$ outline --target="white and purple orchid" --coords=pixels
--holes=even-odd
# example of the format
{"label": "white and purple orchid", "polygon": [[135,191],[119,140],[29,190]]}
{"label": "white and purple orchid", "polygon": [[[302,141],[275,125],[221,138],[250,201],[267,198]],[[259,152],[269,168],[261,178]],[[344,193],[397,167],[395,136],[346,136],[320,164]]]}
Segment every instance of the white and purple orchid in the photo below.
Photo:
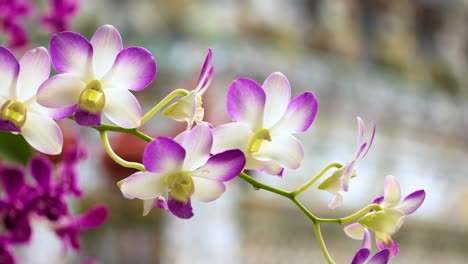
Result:
{"label": "white and purple orchid", "polygon": [[155,206],[166,209],[180,218],[189,218],[193,216],[191,201],[192,197],[200,201],[207,202],[215,200],[224,192],[226,187],[224,183],[238,175],[243,170],[245,163],[245,155],[239,150],[230,150],[211,156],[212,142],[212,132],[207,124],[199,124],[189,131],[185,131],[174,139],[163,137],[159,137],[149,143],[144,152],[143,163],[147,172],[138,172],[125,179],[120,186],[123,195],[130,200],[136,198],[144,201],[144,216]]}
{"label": "white and purple orchid", "polygon": [[46,49],[42,47],[36,48],[27,52],[19,62],[11,52],[6,48],[0,46],[0,113],[0,130],[21,134],[30,145],[39,151],[48,154],[58,154],[62,151],[63,139],[62,133],[57,123],[50,117],[63,118],[66,114],[59,110],[52,112],[36,103],[36,93],[40,85],[49,78],[50,70],[50,62],[49,55]]}
{"label": "white and purple orchid", "polygon": [[353,175],[355,167],[360,160],[365,157],[369,150],[373,142],[374,137],[376,132],[376,125],[373,121],[373,128],[371,137],[366,141],[364,138],[364,134],[365,128],[363,120],[359,117],[357,117],[358,123],[358,127],[357,148],[353,158],[348,162],[343,167],[336,171],[328,178],[321,183],[318,187],[319,190],[324,190],[334,195],[334,196],[330,203],[328,204],[329,208],[334,209],[342,205],[343,203],[343,196],[342,191],[347,192],[349,189],[349,184]]}
{"label": "white and purple orchid", "polygon": [[384,264],[388,263],[390,255],[390,253],[388,249],[384,249],[376,253],[372,258],[368,259],[370,255],[371,249],[371,236],[369,231],[365,230],[362,244],[361,248],[357,251],[351,263],[352,264]]}
{"label": "white and purple orchid", "polygon": [[73,32],[63,32],[55,34],[50,41],[50,50],[53,65],[59,73],[46,81],[40,88],[37,95],[38,102],[46,107],[63,109],[70,115],[74,113],[74,118],[78,124],[85,126],[99,126],[101,122],[101,113],[118,126],[126,128],[133,128],[138,126],[142,117],[142,112],[138,101],[130,91],[140,91],[149,85],[153,80],[156,74],[156,62],[150,52],[141,47],[131,47],[123,49],[122,39],[117,29],[110,25],[104,25],[96,31],[90,42],[81,35]]}
{"label": "white and purple orchid", "polygon": [[306,131],[310,126],[315,118],[318,107],[318,102],[312,92],[305,92],[291,100],[291,88],[287,78],[281,73],[277,72],[270,75],[261,86],[253,80],[245,78],[236,79],[230,86],[227,95],[227,113],[234,122],[219,126],[214,129],[214,136],[213,153],[218,153],[230,149],[240,149],[246,156],[246,169],[262,170],[272,175],[282,175],[284,168],[293,169],[299,168],[302,163],[304,153],[302,145],[292,134]]}
{"label": "white and purple orchid", "polygon": [[375,232],[377,247],[382,250],[386,248],[390,250],[390,256],[393,257],[398,254],[398,244],[393,241],[391,237],[393,235],[398,231],[403,224],[406,216],[416,211],[421,205],[425,198],[425,190],[417,190],[406,197],[400,202],[401,196],[399,183],[394,176],[388,175],[385,180],[384,196],[375,199],[373,203],[380,204],[382,210],[371,211],[361,218],[357,222],[347,226],[344,230],[347,235],[354,239],[363,239],[367,229],[371,230]]}
{"label": "white and purple orchid", "polygon": [[214,72],[214,68],[212,65],[212,51],[210,47],[201,71],[199,77],[196,88],[187,95],[182,98],[176,102],[168,106],[163,112],[163,114],[177,121],[183,122],[187,122],[187,129],[191,128],[194,122],[198,123],[202,122],[204,115],[204,109],[202,105],[202,96],[206,91],[212,80]]}

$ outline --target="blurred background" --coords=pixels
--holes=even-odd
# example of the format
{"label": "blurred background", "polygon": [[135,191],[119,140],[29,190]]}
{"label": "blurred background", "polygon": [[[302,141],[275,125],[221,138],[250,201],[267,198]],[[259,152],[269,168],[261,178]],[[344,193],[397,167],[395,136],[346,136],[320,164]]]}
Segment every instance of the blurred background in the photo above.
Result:
{"label": "blurred background", "polygon": [[[403,196],[419,189],[426,189],[426,200],[419,210],[407,219],[404,226],[394,238],[400,245],[400,253],[393,263],[466,263],[468,256],[468,76],[468,0],[295,0],[223,0],[217,1],[83,0],[70,28],[89,38],[100,25],[111,24],[119,29],[125,46],[143,46],[152,52],[158,63],[158,73],[152,85],[136,95],[142,104],[143,110],[148,110],[172,90],[178,88],[194,89],[208,48],[213,48],[215,77],[204,99],[207,122],[219,125],[229,120],[225,108],[225,94],[230,82],[239,77],[252,78],[261,84],[271,72],[280,71],[288,77],[295,96],[307,90],[313,91],[319,99],[319,112],[311,128],[299,137],[305,146],[306,156],[302,167],[296,171],[285,171],[283,178],[255,174],[261,181],[290,190],[297,188],[330,162],[346,162],[354,155],[357,133],[356,117],[361,116],[365,121],[370,135],[371,121],[377,122],[377,133],[371,150],[357,168],[358,177],[353,180],[343,207],[332,211],[326,207],[332,196],[313,187],[300,196],[305,205],[318,216],[337,217],[351,213],[383,194],[384,176],[392,174],[400,180]],[[155,209],[146,217],[141,217],[142,201],[124,199],[115,185],[116,181],[133,173],[107,159],[95,131],[83,129],[91,154],[80,170],[81,183],[85,189],[85,200],[76,203],[77,212],[97,202],[110,205],[112,215],[103,227],[83,234],[83,251],[69,258],[68,263],[74,263],[90,257],[101,263],[325,263],[315,237],[310,221],[291,203],[264,191],[256,191],[240,179],[234,179],[229,183],[227,192],[218,200],[207,204],[194,203],[195,216],[190,220],[181,220]],[[340,226],[325,223],[322,228],[330,253],[337,263],[348,263],[361,243],[347,237]],[[146,144],[138,139],[122,135],[113,135],[112,143],[117,152],[128,159],[138,161]],[[144,129],[151,136],[174,136],[186,127],[158,115]],[[33,43],[48,46],[48,38],[39,34]],[[66,120],[64,126],[77,126]]]}

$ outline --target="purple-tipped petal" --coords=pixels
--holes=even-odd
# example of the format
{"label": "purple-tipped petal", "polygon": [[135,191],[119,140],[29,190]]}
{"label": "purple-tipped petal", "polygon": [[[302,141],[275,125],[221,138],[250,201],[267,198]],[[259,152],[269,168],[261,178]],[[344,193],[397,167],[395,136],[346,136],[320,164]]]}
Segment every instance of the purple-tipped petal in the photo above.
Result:
{"label": "purple-tipped petal", "polygon": [[384,249],[375,254],[367,263],[368,264],[387,264],[389,260],[390,255],[390,251],[388,249]]}
{"label": "purple-tipped petal", "polygon": [[17,89],[17,93],[18,99],[25,101],[35,95],[39,87],[45,80],[49,78],[50,72],[50,61],[48,52],[44,47],[39,47],[29,51],[24,55],[20,61],[20,71],[18,77]]}
{"label": "purple-tipped petal", "polygon": [[75,113],[74,118],[77,124],[81,125],[82,126],[88,126],[86,127],[93,126],[100,126],[101,124],[101,113],[91,113],[85,110],[78,108]]}
{"label": "purple-tipped petal", "polygon": [[185,203],[176,200],[171,197],[169,197],[169,199],[167,203],[167,205],[171,213],[176,216],[183,219],[188,219],[192,217],[194,215],[193,212],[190,199]]}
{"label": "purple-tipped petal", "polygon": [[15,98],[15,88],[14,86],[19,73],[19,64],[16,58],[9,49],[4,47],[0,46],[0,87],[0,96],[3,96],[7,98]]}
{"label": "purple-tipped petal", "polygon": [[232,122],[216,127],[213,131],[213,142],[212,153],[218,153],[223,152],[227,150],[234,149],[239,149],[244,152],[247,152],[247,147],[248,141],[252,133],[247,124],[239,122]]}
{"label": "purple-tipped petal", "polygon": [[210,156],[210,152],[212,147],[213,142],[213,138],[211,130],[206,124],[201,124],[194,127],[184,138],[182,145],[185,150],[186,154],[184,164],[183,166],[184,170],[192,171],[196,169],[205,164]]}
{"label": "purple-tipped petal", "polygon": [[77,75],[71,74],[59,74],[52,77],[47,80],[42,84],[37,92],[36,99],[39,104],[45,107],[54,108],[63,108],[72,106],[77,104],[81,93],[85,88],[85,84]]}
{"label": "purple-tipped petal", "polygon": [[385,180],[384,189],[384,203],[388,205],[395,205],[400,201],[401,197],[400,186],[398,181],[395,176],[389,175],[387,175]]}
{"label": "purple-tipped petal", "polygon": [[210,158],[205,165],[198,169],[194,174],[194,176],[207,178],[215,181],[224,182],[229,180],[237,176],[243,169],[245,165],[245,157],[243,153],[239,150],[229,150],[215,155]]}
{"label": "purple-tipped petal", "polygon": [[130,47],[121,51],[117,56],[111,69],[104,78],[104,82],[109,82],[110,86],[128,90],[139,91],[148,86],[153,80],[156,74],[157,67],[156,62],[151,53],[146,49],[139,47]]}
{"label": "purple-tipped petal", "polygon": [[138,198],[136,199],[147,200],[153,199],[165,193],[167,186],[165,182],[165,176],[161,175],[150,172],[138,172],[133,174],[126,178],[120,187],[122,193],[126,198],[131,199]]}
{"label": "purple-tipped petal", "polygon": [[357,146],[360,146],[362,143],[363,138],[365,129],[365,126],[363,121],[361,117],[357,117],[358,125],[358,133],[357,142]]}
{"label": "purple-tipped petal", "polygon": [[290,101],[291,94],[291,90],[290,85],[287,78],[281,73],[275,72],[270,75],[265,81],[262,86],[263,89],[266,95],[265,107],[264,118],[264,127],[270,128],[278,122],[282,117],[286,111],[287,108]]}
{"label": "purple-tipped petal", "polygon": [[264,161],[274,161],[283,167],[290,169],[295,169],[299,168],[302,163],[304,154],[303,149],[301,142],[297,140],[294,136],[290,135],[282,135],[278,136],[273,136],[271,141],[265,141],[263,142],[259,152],[253,153],[252,156],[256,159]]}
{"label": "purple-tipped petal", "polygon": [[[398,255],[399,249],[399,248],[398,244],[391,239],[391,236],[384,234],[379,234],[379,236],[380,237],[376,237],[376,243],[377,247],[381,250],[385,250],[385,249],[389,250],[389,255],[390,257],[394,257]],[[377,236],[377,232],[376,235]]]}
{"label": "purple-tipped petal", "polygon": [[97,205],[84,214],[78,217],[77,222],[80,228],[81,229],[85,229],[94,228],[99,226],[103,224],[108,217],[110,213],[110,211],[107,206],[103,205]]}
{"label": "purple-tipped petal", "polygon": [[156,173],[163,173],[165,174],[180,171],[182,168],[186,153],[183,147],[181,146],[171,138],[159,137],[149,143],[146,148],[144,152],[143,159],[143,163],[145,166],[145,170]]}
{"label": "purple-tipped petal", "polygon": [[61,108],[49,108],[41,107],[43,108],[42,111],[48,116],[56,120],[59,120],[67,118],[73,114],[76,110],[77,109],[77,105],[72,105],[72,106]]}
{"label": "purple-tipped petal", "polygon": [[11,167],[3,166],[3,168],[0,168],[1,178],[4,189],[10,199],[11,200],[15,200],[14,199],[25,184],[23,171],[20,169],[15,167]]}
{"label": "purple-tipped petal", "polygon": [[376,130],[376,125],[373,121],[373,129],[371,137],[368,143],[368,144],[367,148],[362,157],[363,159],[366,156],[373,142],[375,136]]}
{"label": "purple-tipped petal", "polygon": [[281,120],[272,128],[272,133],[286,133],[288,134],[302,132],[306,131],[310,126],[314,120],[316,116],[318,108],[318,102],[315,96],[312,92],[306,92],[291,100],[285,113]]}
{"label": "purple-tipped petal", "polygon": [[30,161],[29,166],[29,171],[31,175],[36,181],[39,185],[40,188],[46,191],[50,190],[51,184],[52,170],[52,166],[49,160],[43,157],[39,156],[37,156]]}
{"label": "purple-tipped petal", "polygon": [[197,87],[201,87],[200,88],[208,86],[206,84],[210,82],[213,73],[212,58],[212,49],[210,48],[209,47],[207,55],[205,60],[197,82]]}
{"label": "purple-tipped petal", "polygon": [[135,97],[130,91],[122,89],[105,89],[105,100],[106,100],[103,112],[111,121],[121,127],[126,128],[134,128],[140,125],[140,123],[142,116],[142,111],[140,105],[138,101]]}
{"label": "purple-tipped petal", "polygon": [[351,263],[352,264],[362,264],[366,261],[370,254],[370,250],[367,248],[361,248],[361,249],[357,251]]}
{"label": "purple-tipped petal", "polygon": [[371,248],[371,234],[369,230],[368,229],[364,229],[364,233],[363,240],[361,246],[361,248],[366,248],[370,250]]}
{"label": "purple-tipped petal", "polygon": [[207,73],[204,81],[200,87],[200,89],[198,93],[199,95],[203,95],[205,93],[209,86],[213,78],[214,74],[214,69],[212,66],[209,71]]}
{"label": "purple-tipped petal", "polygon": [[262,88],[253,80],[245,78],[241,78],[234,81],[229,87],[227,95],[227,111],[230,118],[234,121],[246,123],[253,131],[263,126],[263,119],[266,96]]}
{"label": "purple-tipped petal", "polygon": [[380,197],[375,198],[372,203],[375,204],[381,204],[383,202],[384,198],[384,196],[380,196]]}
{"label": "purple-tipped petal", "polygon": [[155,206],[168,212],[169,212],[169,210],[166,200],[163,196],[159,196],[156,200],[154,204],[155,204]]}
{"label": "purple-tipped petal", "polygon": [[348,192],[349,190],[349,186],[356,161],[354,160],[353,160],[348,164],[347,164],[343,174],[341,178],[340,177],[341,188],[343,191]]}
{"label": "purple-tipped petal", "polygon": [[56,70],[60,73],[71,73],[76,74],[84,78],[86,78],[92,75],[92,64],[93,48],[86,38],[79,34],[72,32],[60,32],[53,36],[50,42],[50,51],[52,62]]}
{"label": "purple-tipped petal", "polygon": [[221,196],[224,192],[226,188],[225,184],[217,181],[202,177],[192,177],[194,185],[194,192],[192,196],[192,198],[196,198],[194,199],[204,202],[209,202],[215,200]]}
{"label": "purple-tipped petal", "polygon": [[63,144],[63,137],[60,128],[52,118],[45,116],[40,115],[32,112],[28,112],[27,118],[25,123],[21,130],[21,134],[30,145],[37,150],[43,153],[52,155],[56,155],[61,153]]}
{"label": "purple-tipped petal", "polygon": [[397,206],[394,208],[402,210],[406,215],[412,214],[414,212],[420,207],[423,202],[425,198],[425,191],[423,190],[419,190],[414,192],[409,195]]}
{"label": "purple-tipped petal", "polygon": [[120,34],[114,26],[110,25],[104,25],[99,28],[95,33],[90,41],[93,47],[93,60],[94,72],[99,79],[105,75],[111,68],[116,58],[119,53],[123,48],[122,40]]}

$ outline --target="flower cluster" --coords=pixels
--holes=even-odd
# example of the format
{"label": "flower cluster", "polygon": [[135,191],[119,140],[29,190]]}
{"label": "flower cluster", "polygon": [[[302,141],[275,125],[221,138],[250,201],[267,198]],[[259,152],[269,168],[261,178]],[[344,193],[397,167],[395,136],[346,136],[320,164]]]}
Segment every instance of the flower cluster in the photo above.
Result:
{"label": "flower cluster", "polygon": [[75,15],[79,7],[78,0],[48,0],[48,10],[44,13],[38,12],[40,6],[34,4],[34,1],[24,0],[8,0],[6,1],[0,1],[0,30],[4,32],[8,37],[8,46],[13,49],[16,49],[26,47],[29,43],[29,37],[26,28],[25,22],[32,21],[35,17],[39,17],[39,22],[48,30],[53,33],[64,31],[70,27],[70,21]]}
{"label": "flower cluster", "polygon": [[[144,90],[155,78],[157,69],[156,62],[151,53],[142,47],[124,48],[120,34],[113,26],[104,25],[95,32],[90,41],[78,33],[61,31],[51,38],[49,51],[40,47],[27,52],[19,62],[8,49],[0,47],[0,130],[22,135],[28,143],[38,151],[48,154],[59,154],[62,150],[63,141],[61,132],[54,119],[72,118],[78,125],[92,128],[98,131],[105,150],[112,159],[122,166],[139,170],[117,184],[125,198],[143,200],[143,215],[148,214],[154,206],[186,220],[193,216],[192,199],[208,202],[218,199],[226,190],[226,182],[238,176],[258,189],[264,189],[289,199],[307,215],[312,222],[327,261],[333,263],[321,237],[319,224],[357,222],[345,228],[345,232],[353,238],[364,240],[362,248],[356,253],[353,263],[364,263],[370,255],[369,231],[374,231],[380,251],[366,263],[384,263],[398,254],[398,245],[390,238],[401,226],[405,217],[415,211],[424,200],[425,193],[422,189],[410,195],[401,202],[399,184],[393,176],[388,176],[385,185],[385,195],[356,213],[344,218],[326,219],[317,217],[298,200],[297,196],[312,185],[331,168],[338,168],[317,187],[335,195],[329,207],[334,209],[343,203],[343,192],[348,192],[351,179],[356,176],[356,164],[369,153],[376,131],[375,123],[369,140],[364,139],[364,121],[358,117],[358,129],[357,149],[352,159],[344,164],[331,163],[304,185],[290,192],[267,185],[246,174],[243,170],[254,170],[281,177],[285,170],[294,170],[300,168],[304,158],[303,145],[294,135],[308,130],[314,121],[318,110],[318,101],[312,92],[308,91],[293,97],[288,79],[282,73],[276,72],[268,76],[262,85],[251,79],[241,78],[234,80],[228,88],[226,106],[231,122],[216,127],[205,121],[202,98],[214,76],[213,51],[209,49],[196,86],[193,90],[176,89],[144,115],[133,92]],[[97,226],[106,218],[108,212],[101,206],[80,217],[71,217],[62,196],[66,194],[81,195],[76,183],[75,167],[80,151],[65,153],[66,162],[59,166],[60,182],[51,182],[51,166],[44,158],[34,158],[28,168],[37,184],[33,187],[25,182],[23,172],[16,168],[3,168],[2,175],[7,196],[2,207],[8,236],[0,237],[0,257],[9,256],[8,246],[13,243],[27,241],[30,235],[30,215],[58,222],[54,226],[56,233],[74,248],[78,248],[78,235],[81,229]],[[107,137],[109,131],[133,134],[148,143],[144,151],[142,163],[126,161],[114,152]],[[141,127],[161,109],[164,115],[177,121],[187,123],[187,129],[175,137],[151,137],[142,132]],[[51,61],[58,74],[49,77]],[[104,119],[110,120],[113,124],[106,124]]]}
{"label": "flower cluster", "polygon": [[[75,181],[78,161],[83,158],[79,146],[68,150],[68,154],[58,166],[56,178],[54,175],[54,169],[51,163],[46,157],[36,156],[28,163],[27,170],[16,166],[3,165],[0,169],[0,178],[5,194],[0,200],[0,216],[4,227],[0,235],[0,263],[15,263],[11,249],[15,247],[29,242],[33,232],[33,223],[43,223],[50,227],[62,241],[65,249],[70,246],[75,250],[80,250],[79,235],[83,230],[99,226],[105,221],[109,213],[107,207],[100,205],[95,206],[82,215],[76,216],[71,215],[69,207],[65,200],[68,195],[78,196],[81,191],[76,184],[69,184]],[[26,178],[26,171],[33,178],[33,184]]]}

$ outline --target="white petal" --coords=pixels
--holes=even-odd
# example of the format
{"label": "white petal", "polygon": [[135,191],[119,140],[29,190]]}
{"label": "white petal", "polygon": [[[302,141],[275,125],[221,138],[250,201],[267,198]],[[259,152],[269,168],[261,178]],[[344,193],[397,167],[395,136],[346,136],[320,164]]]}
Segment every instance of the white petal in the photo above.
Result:
{"label": "white petal", "polygon": [[63,139],[61,131],[59,127],[54,120],[48,117],[37,114],[32,112],[28,112],[27,115],[26,122],[21,130],[21,134],[30,145],[37,150],[46,154],[55,155],[61,152],[63,143]]}
{"label": "white petal", "polygon": [[299,168],[302,163],[303,158],[304,154],[303,150],[302,145],[294,136],[290,135],[284,135],[280,136],[276,136],[272,137],[272,142],[264,141],[261,146],[260,151],[251,155],[258,160],[271,161],[275,161],[280,165],[289,169],[295,169]]}
{"label": "white petal", "polygon": [[196,169],[205,164],[208,159],[210,155],[210,151],[213,143],[213,138],[212,133],[209,127],[204,124],[200,124],[191,130],[184,138],[182,145],[186,151],[186,154],[183,167],[185,170],[192,171]]}
{"label": "white petal", "polygon": [[124,128],[134,128],[139,126],[142,117],[142,113],[141,108],[138,101],[135,97],[130,91],[122,89],[105,89],[104,91],[106,100],[103,112],[112,122]]}
{"label": "white petal", "polygon": [[81,93],[85,87],[85,83],[76,75],[70,74],[59,74],[50,78],[41,85],[38,91],[36,100],[40,104],[46,107],[53,108],[62,108],[74,105],[78,103],[79,97]]}
{"label": "white petal", "polygon": [[16,81],[19,71],[19,64],[16,58],[10,50],[4,47],[0,46],[0,88],[0,96],[10,99],[16,97]]}
{"label": "white petal", "polygon": [[341,193],[337,192],[335,196],[333,197],[331,201],[328,205],[329,208],[333,210],[339,207],[343,204],[343,195]]}
{"label": "white petal", "polygon": [[40,85],[49,77],[50,73],[50,60],[48,52],[45,48],[41,47],[29,51],[24,55],[20,61],[20,70],[18,78],[17,89],[17,93],[18,99],[25,101],[35,95]]}
{"label": "white petal", "polygon": [[388,175],[385,180],[384,195],[384,202],[383,206],[392,206],[397,205],[401,198],[400,186],[398,181],[394,176],[390,175]]}
{"label": "white petal", "polygon": [[266,95],[265,107],[264,114],[264,127],[269,128],[279,121],[285,112],[288,106],[290,99],[291,93],[291,89],[289,83],[287,79],[282,73],[277,72],[270,75],[265,81],[262,87]]}
{"label": "white petal", "polygon": [[245,153],[246,153],[246,150],[249,138],[252,133],[247,125],[243,123],[239,122],[232,122],[234,123],[229,123],[216,127],[213,131],[213,142],[212,153],[214,154],[222,152],[227,150],[234,149],[239,149]]}
{"label": "white petal", "polygon": [[143,216],[146,216],[151,210],[154,206],[154,205],[156,198],[152,198],[154,199],[143,200]]}
{"label": "white petal", "polygon": [[163,194],[166,190],[167,186],[162,175],[149,172],[138,172],[133,174],[126,178],[120,187],[122,193],[126,198],[131,199],[137,198],[138,199],[147,200],[154,199],[159,196]]}
{"label": "white petal", "polygon": [[344,228],[344,232],[351,238],[358,240],[360,240],[364,239],[364,228],[361,224],[357,223],[354,223],[349,225]]}
{"label": "white petal", "polygon": [[123,49],[122,40],[120,35],[116,28],[110,25],[104,25],[99,28],[95,33],[90,41],[93,47],[93,59],[94,71],[98,80],[102,77],[109,71],[113,64],[116,58],[118,53]]}
{"label": "white petal", "polygon": [[194,184],[194,192],[192,197],[200,201],[207,202],[215,200],[221,196],[224,192],[226,188],[224,184],[220,182],[205,178],[199,177],[192,177]]}

